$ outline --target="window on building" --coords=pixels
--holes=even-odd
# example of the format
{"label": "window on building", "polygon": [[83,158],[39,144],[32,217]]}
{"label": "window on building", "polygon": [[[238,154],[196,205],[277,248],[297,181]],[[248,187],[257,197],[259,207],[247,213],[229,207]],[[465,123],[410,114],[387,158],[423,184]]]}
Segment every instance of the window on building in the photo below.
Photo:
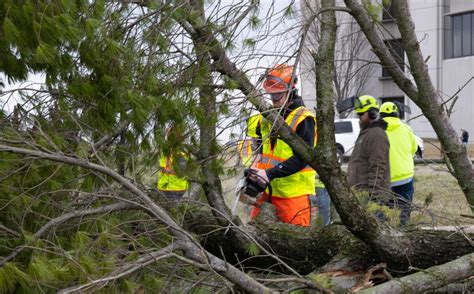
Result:
{"label": "window on building", "polygon": [[462,18],[460,17],[453,17],[452,20],[452,31],[453,29],[452,36],[453,56],[451,57],[458,57],[462,56],[462,33],[461,35],[462,29]]}
{"label": "window on building", "polygon": [[[385,43],[394,57],[399,66],[402,71],[404,71],[405,64],[404,57],[404,49],[400,39],[394,39],[392,40],[386,40]],[[390,76],[387,67],[383,66],[382,69],[382,77],[386,78]]]}
{"label": "window on building", "polygon": [[392,3],[393,0],[391,1],[384,1],[383,8],[382,16],[382,20],[383,22],[387,22],[394,21],[395,19],[394,15],[395,15]]}
{"label": "window on building", "polygon": [[[400,97],[381,97],[380,99],[382,104],[386,102],[397,102],[403,105],[405,100],[406,99],[402,96],[398,96]],[[400,110],[400,118],[403,119],[405,118],[405,114],[403,110]]]}
{"label": "window on building", "polygon": [[474,55],[474,12],[470,12],[451,16],[451,34],[450,43],[450,47],[447,51],[451,53],[446,56],[449,58],[453,58],[466,56],[470,56]]}

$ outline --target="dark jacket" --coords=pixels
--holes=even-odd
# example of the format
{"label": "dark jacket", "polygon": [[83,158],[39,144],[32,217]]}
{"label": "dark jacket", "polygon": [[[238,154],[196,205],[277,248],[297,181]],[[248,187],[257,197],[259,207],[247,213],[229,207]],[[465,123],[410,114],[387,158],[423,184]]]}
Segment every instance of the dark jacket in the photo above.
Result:
{"label": "dark jacket", "polygon": [[361,130],[357,139],[348,165],[347,180],[350,186],[355,187],[361,190],[366,191],[373,195],[381,197],[390,193],[390,177],[389,154],[389,143],[387,135],[385,131],[387,126],[386,122],[382,120],[378,120],[373,122],[368,126]]}

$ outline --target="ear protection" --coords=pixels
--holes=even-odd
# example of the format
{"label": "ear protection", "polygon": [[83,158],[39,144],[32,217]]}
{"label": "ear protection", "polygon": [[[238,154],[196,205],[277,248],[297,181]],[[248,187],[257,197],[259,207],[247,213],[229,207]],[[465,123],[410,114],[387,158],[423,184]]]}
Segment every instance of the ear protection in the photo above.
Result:
{"label": "ear protection", "polygon": [[368,115],[371,120],[376,120],[378,117],[379,113],[377,109],[375,108],[370,108],[368,111]]}

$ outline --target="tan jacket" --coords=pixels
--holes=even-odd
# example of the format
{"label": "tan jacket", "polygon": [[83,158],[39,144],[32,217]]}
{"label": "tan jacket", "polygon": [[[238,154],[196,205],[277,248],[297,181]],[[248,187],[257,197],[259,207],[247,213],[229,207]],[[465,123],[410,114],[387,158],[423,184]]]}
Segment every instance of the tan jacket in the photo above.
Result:
{"label": "tan jacket", "polygon": [[368,126],[361,130],[355,144],[348,166],[348,173],[347,180],[350,186],[369,192],[372,195],[381,196],[390,194],[390,176],[389,153],[389,142],[385,130],[387,126],[386,122],[379,120],[373,122]]}

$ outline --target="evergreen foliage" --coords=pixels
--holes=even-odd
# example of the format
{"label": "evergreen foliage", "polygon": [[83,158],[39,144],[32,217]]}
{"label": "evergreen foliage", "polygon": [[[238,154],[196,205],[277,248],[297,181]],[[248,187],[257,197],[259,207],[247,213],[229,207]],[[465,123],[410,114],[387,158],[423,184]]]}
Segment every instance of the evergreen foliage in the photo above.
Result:
{"label": "evergreen foliage", "polygon": [[[31,73],[41,74],[44,80],[39,91],[21,90],[16,92],[17,105],[12,113],[0,112],[0,140],[2,144],[68,156],[107,166],[118,171],[144,190],[155,187],[159,154],[188,154],[186,170],[176,168],[180,175],[201,181],[200,163],[194,160],[201,143],[198,125],[216,128],[220,116],[232,114],[230,100],[223,99],[213,113],[204,111],[200,102],[199,89],[224,81],[196,61],[196,53],[190,37],[176,21],[188,17],[189,11],[173,2],[148,1],[143,5],[104,1],[65,1],[5,0],[0,5],[0,71],[9,83],[25,81]],[[125,200],[137,204],[134,194],[128,193],[109,177],[80,167],[2,152],[0,156],[0,224],[16,234],[0,231],[0,255],[5,257],[21,247],[20,253],[0,267],[0,293],[53,292],[109,275],[128,262],[132,262],[152,248],[162,248],[174,241],[164,227],[145,213],[135,210],[74,217],[51,227],[38,235],[38,231],[54,219],[75,212],[98,208]],[[168,287],[188,276],[187,288],[199,290],[192,280],[201,278],[198,271],[182,263],[177,270],[173,268],[177,261],[171,259],[106,284],[100,291],[105,293],[132,292]],[[209,165],[218,175],[223,173],[223,160],[212,158]],[[185,131],[181,136],[166,136],[166,129],[173,124]],[[231,33],[217,18],[213,28],[221,27],[222,41]],[[222,152],[215,138],[211,144],[211,157]],[[228,79],[224,83],[231,91],[237,87],[235,83]],[[171,210],[181,220],[183,211]],[[236,18],[241,9],[232,12]],[[253,18],[253,26],[257,27],[258,21]]]}
{"label": "evergreen foliage", "polygon": [[[285,20],[297,16],[295,2],[285,5],[275,1],[263,10],[259,1],[239,2],[197,1],[5,0],[0,5],[0,73],[6,77],[0,84],[26,81],[31,74],[40,74],[43,79],[38,89],[24,88],[0,93],[2,99],[12,92],[16,103],[12,112],[0,111],[0,144],[39,152],[81,162],[82,166],[0,151],[0,293],[55,293],[60,290],[109,278],[84,290],[102,293],[155,293],[162,289],[177,289],[192,293],[207,293],[233,287],[218,270],[203,271],[204,264],[195,264],[184,258],[183,250],[178,250],[135,271],[128,272],[131,266],[141,258],[177,242],[162,219],[150,212],[150,203],[138,197],[130,185],[144,192],[181,226],[187,211],[209,206],[214,216],[227,217],[233,224],[240,220],[231,213],[224,197],[234,193],[234,189],[222,188],[221,178],[236,176],[237,167],[227,154],[236,142],[224,145],[217,138],[222,131],[238,134],[234,137],[241,140],[246,118],[254,112],[240,90],[242,83],[237,77],[224,76],[212,51],[219,46],[230,57],[232,69],[254,68],[244,73],[257,87],[260,74],[272,63],[289,63],[298,55],[300,27],[285,27]],[[189,205],[177,208],[155,190],[160,155],[186,158],[186,168],[174,163],[176,173],[203,187],[207,199],[189,200]],[[87,167],[93,164],[109,168],[131,184],[126,188],[113,176]],[[240,249],[255,257],[265,253],[260,245],[253,241]],[[109,208],[115,204],[131,204],[124,209],[96,212],[100,208]],[[378,6],[367,6],[374,16],[379,13]],[[204,29],[212,30],[215,39],[205,37]],[[311,277],[320,284],[329,284],[323,277]],[[382,208],[367,202],[366,208],[375,211]],[[166,132],[172,126],[181,129],[180,133]],[[191,236],[204,241],[208,236]]]}

